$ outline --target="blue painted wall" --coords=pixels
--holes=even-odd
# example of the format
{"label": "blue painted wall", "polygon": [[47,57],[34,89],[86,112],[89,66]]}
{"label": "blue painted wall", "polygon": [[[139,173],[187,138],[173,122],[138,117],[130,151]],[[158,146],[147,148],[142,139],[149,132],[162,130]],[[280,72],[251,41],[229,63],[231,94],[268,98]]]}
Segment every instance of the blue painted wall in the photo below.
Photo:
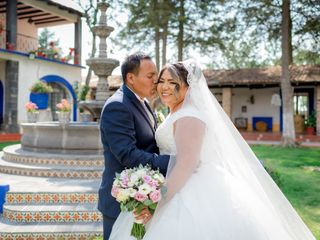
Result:
{"label": "blue painted wall", "polygon": [[77,97],[71,84],[65,79],[57,75],[47,75],[43,77],[40,80],[44,81],[48,83],[58,83],[66,87],[71,94],[73,99],[73,121],[76,121],[77,119]]}

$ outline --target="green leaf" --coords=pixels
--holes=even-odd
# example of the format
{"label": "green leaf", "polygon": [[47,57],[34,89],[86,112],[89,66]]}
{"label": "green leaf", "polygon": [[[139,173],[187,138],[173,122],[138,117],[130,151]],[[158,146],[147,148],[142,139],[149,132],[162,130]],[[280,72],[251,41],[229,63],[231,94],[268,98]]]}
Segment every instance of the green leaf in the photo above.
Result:
{"label": "green leaf", "polygon": [[147,206],[150,206],[153,202],[150,200],[148,199],[144,201],[143,204]]}

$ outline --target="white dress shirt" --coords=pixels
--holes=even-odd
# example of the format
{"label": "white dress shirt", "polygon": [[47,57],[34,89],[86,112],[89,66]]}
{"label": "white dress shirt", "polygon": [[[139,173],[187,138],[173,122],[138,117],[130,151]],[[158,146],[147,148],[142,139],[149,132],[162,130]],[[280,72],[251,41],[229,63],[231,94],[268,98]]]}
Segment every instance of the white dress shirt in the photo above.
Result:
{"label": "white dress shirt", "polygon": [[133,91],[130,87],[126,85],[128,88],[136,97],[142,105],[146,112],[150,120],[153,127],[155,126],[155,123],[154,118],[152,114],[149,110],[147,106],[145,105],[149,103],[148,102],[147,99],[143,99]]}

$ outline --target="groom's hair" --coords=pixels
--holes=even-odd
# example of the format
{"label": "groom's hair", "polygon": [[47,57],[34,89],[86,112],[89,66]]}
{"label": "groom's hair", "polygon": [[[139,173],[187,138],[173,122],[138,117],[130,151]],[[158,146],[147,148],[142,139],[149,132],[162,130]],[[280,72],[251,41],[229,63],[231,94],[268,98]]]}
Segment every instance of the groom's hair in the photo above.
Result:
{"label": "groom's hair", "polygon": [[140,72],[139,71],[141,60],[151,60],[151,57],[141,52],[139,52],[128,56],[122,64],[121,66],[121,70],[123,81],[125,84],[126,82],[126,78],[128,73],[132,73],[136,75]]}

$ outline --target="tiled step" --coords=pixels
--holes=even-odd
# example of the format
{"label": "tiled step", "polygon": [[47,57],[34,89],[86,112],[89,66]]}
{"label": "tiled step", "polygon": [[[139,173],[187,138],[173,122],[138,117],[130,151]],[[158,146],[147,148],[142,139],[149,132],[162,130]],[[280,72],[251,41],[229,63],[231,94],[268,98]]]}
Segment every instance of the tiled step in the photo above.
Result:
{"label": "tiled step", "polygon": [[10,205],[4,204],[3,209],[3,220],[13,223],[60,223],[97,222],[102,222],[102,217],[101,213],[97,209],[96,204],[63,205]]}
{"label": "tiled step", "polygon": [[15,144],[17,145],[12,145],[7,147],[3,149],[3,159],[9,162],[12,162],[24,164],[49,165],[72,166],[85,167],[89,166],[100,167],[102,168],[104,166],[103,155],[92,155],[60,154],[38,153],[22,150],[20,144]]}
{"label": "tiled step", "polygon": [[5,161],[0,157],[0,172],[8,174],[39,177],[70,178],[93,179],[101,178],[102,172],[102,168],[96,167],[84,167],[72,166],[74,167],[68,166],[49,166],[27,165]]}
{"label": "tiled step", "polygon": [[79,193],[73,192],[62,193],[56,192],[39,192],[35,193],[29,192],[20,193],[14,192],[8,192],[6,195],[6,204],[11,205],[19,205],[23,204],[27,205],[38,204],[80,204],[97,204],[98,198],[97,193],[93,192],[91,193],[87,192],[85,193],[77,192]]}
{"label": "tiled step", "polygon": [[60,193],[90,193],[94,192],[97,193],[99,188],[101,179],[82,179],[54,178],[38,177],[34,177],[5,174],[0,174],[1,184],[6,184],[10,185],[10,189],[9,193],[18,193],[22,194],[27,193],[41,193],[48,192],[52,194],[55,193],[59,194]]}
{"label": "tiled step", "polygon": [[0,216],[0,239],[3,240],[91,240],[95,238],[103,235],[102,228],[102,223],[98,222],[90,223],[81,223],[65,224],[61,223],[39,224],[27,224],[11,223],[3,222]]}
{"label": "tiled step", "polygon": [[102,218],[100,212],[97,211],[97,193],[100,183],[100,179],[82,179],[38,177],[17,175],[4,174],[0,173],[0,180],[1,184],[9,184],[10,190],[7,194],[4,209],[4,214],[0,216],[0,240],[92,240],[99,236],[102,237]]}

